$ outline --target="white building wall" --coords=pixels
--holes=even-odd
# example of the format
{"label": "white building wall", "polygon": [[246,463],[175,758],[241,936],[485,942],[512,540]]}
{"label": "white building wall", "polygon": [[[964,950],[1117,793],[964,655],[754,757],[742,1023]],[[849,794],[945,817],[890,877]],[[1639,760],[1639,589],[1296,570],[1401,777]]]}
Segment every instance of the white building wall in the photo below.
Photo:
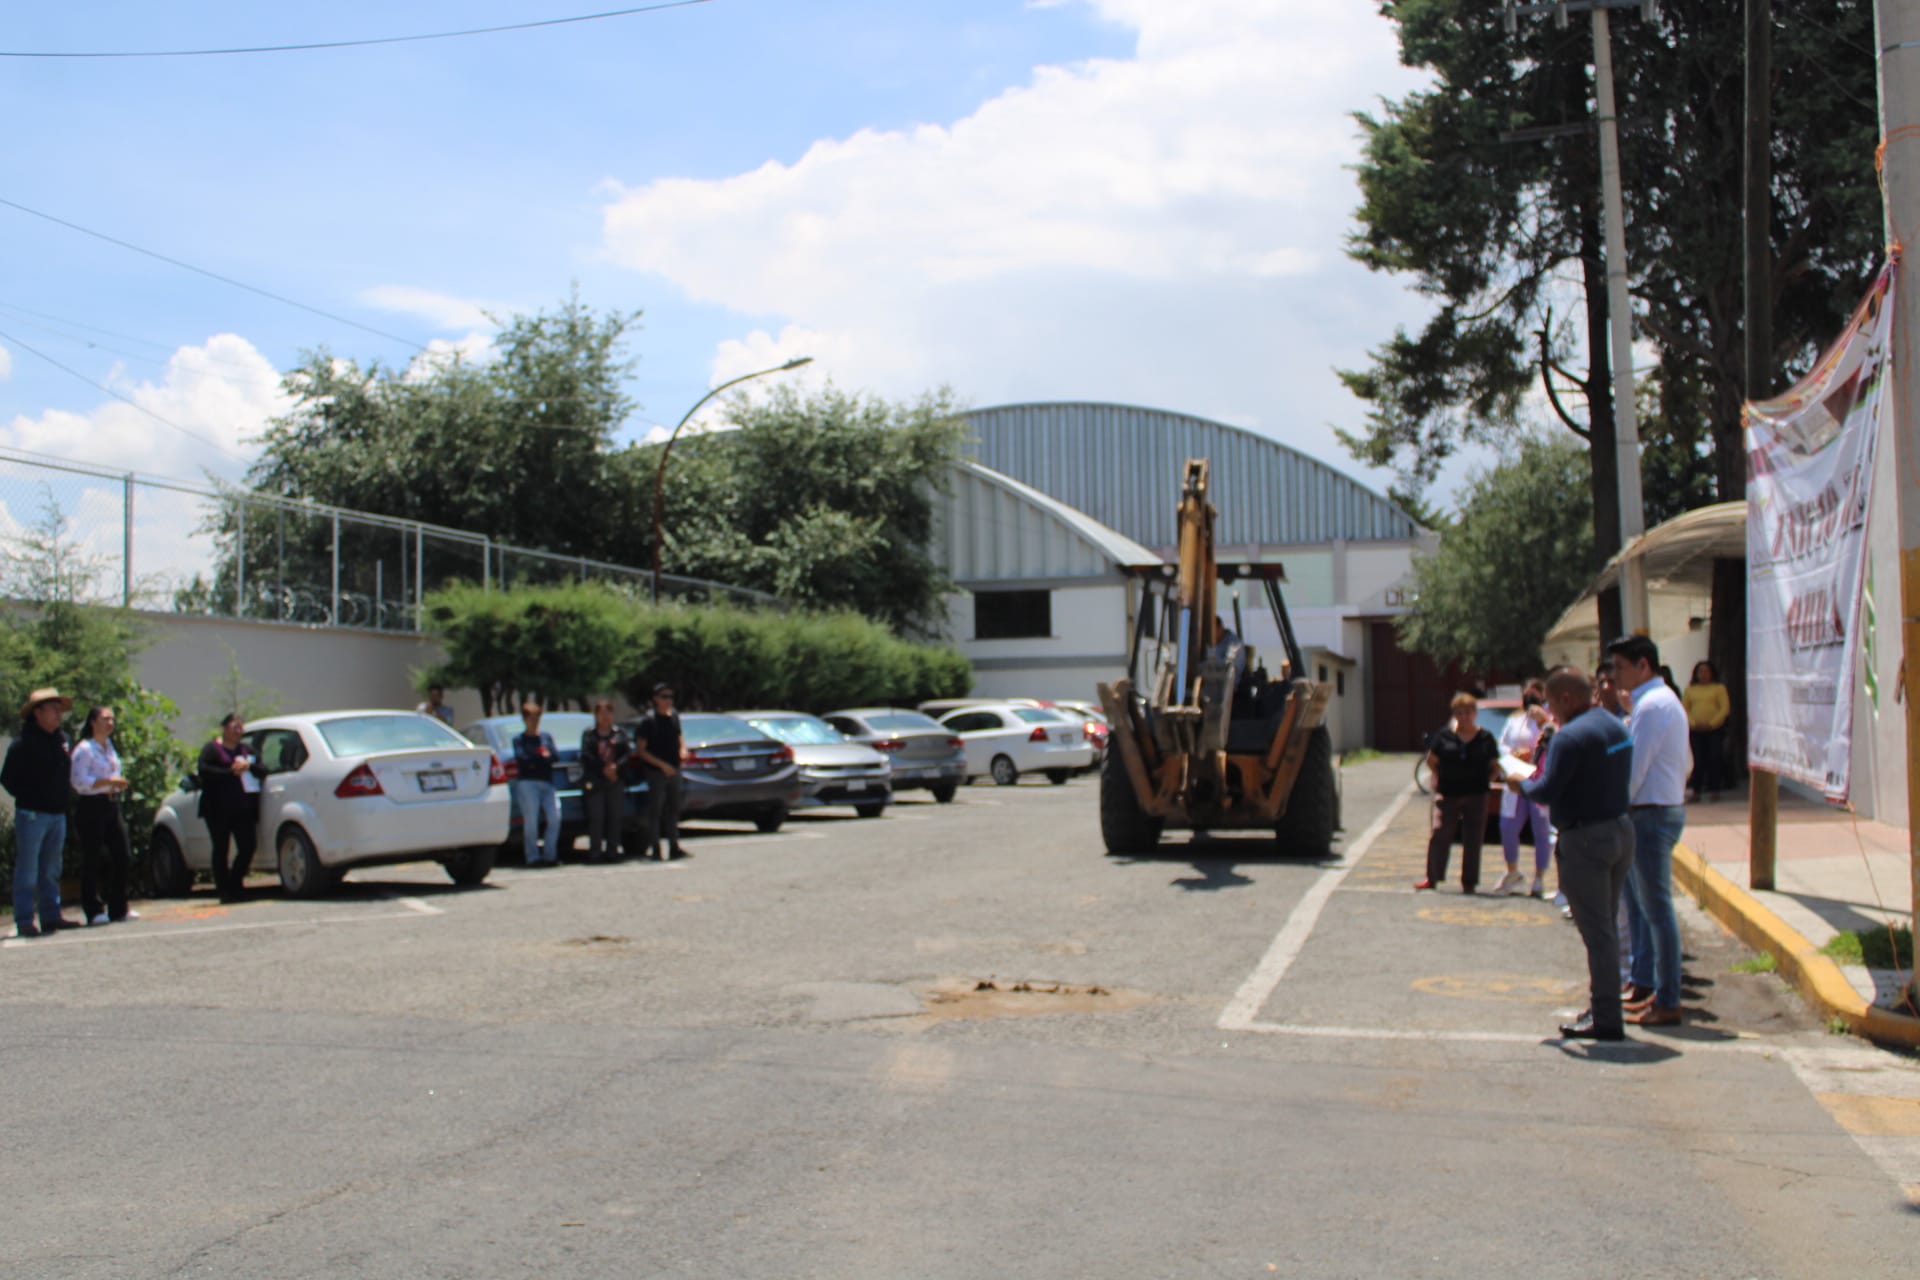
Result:
{"label": "white building wall", "polygon": [[[1094,698],[1095,683],[1123,677],[1128,639],[1125,582],[1115,578],[1087,583],[1050,586],[1052,635],[1027,639],[973,640],[973,596],[963,592],[948,597],[951,632],[960,651],[975,665],[975,684],[971,692],[980,696],[1086,700]],[[1033,589],[1036,584],[982,583],[980,589]]]}

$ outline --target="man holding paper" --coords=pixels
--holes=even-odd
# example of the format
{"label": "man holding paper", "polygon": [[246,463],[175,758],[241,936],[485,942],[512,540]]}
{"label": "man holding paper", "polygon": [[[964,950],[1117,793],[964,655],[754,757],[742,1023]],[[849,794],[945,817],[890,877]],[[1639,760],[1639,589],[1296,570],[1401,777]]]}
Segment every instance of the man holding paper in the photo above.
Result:
{"label": "man holding paper", "polygon": [[[214,877],[222,903],[240,902],[244,896],[244,883],[257,846],[260,780],[265,770],[256,763],[243,739],[245,728],[242,717],[231,713],[222,720],[220,735],[204,746],[197,763],[200,792],[198,811],[208,828]],[[234,859],[230,870],[227,851],[231,842]]]}
{"label": "man holding paper", "polygon": [[1508,789],[1548,807],[1558,834],[1559,882],[1587,952],[1590,981],[1590,1009],[1573,1022],[1560,1026],[1562,1037],[1615,1042],[1624,1038],[1616,912],[1634,856],[1634,827],[1628,815],[1634,748],[1624,726],[1611,714],[1595,706],[1591,681],[1578,670],[1559,668],[1547,678],[1547,701],[1561,725],[1538,777],[1515,769],[1507,778]]}

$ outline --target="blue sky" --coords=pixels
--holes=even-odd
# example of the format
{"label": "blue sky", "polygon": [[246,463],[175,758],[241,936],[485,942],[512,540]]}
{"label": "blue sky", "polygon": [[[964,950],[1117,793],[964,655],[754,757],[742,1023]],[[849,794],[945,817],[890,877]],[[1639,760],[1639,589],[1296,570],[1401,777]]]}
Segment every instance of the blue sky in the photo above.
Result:
{"label": "blue sky", "polygon": [[[247,436],[275,406],[272,374],[310,347],[401,364],[430,342],[484,352],[484,309],[551,306],[576,282],[590,305],[642,309],[635,435],[675,418],[715,380],[799,353],[816,357],[809,376],[892,397],[946,384],[972,404],[1064,397],[1127,400],[1212,416],[1265,432],[1377,484],[1334,445],[1329,426],[1360,419],[1331,372],[1421,313],[1415,300],[1346,261],[1340,248],[1352,204],[1353,112],[1412,86],[1374,3],[1301,0],[911,0],[716,0],[679,10],[528,32],[362,49],[190,60],[0,61],[0,108],[13,123],[0,195],[411,340],[405,345],[220,284],[0,207],[9,270],[0,279],[0,443],[178,475],[239,474]],[[42,5],[11,15],[0,49],[182,48],[392,35],[562,16],[599,7],[527,0],[397,5],[345,2],[318,9],[225,3]],[[178,435],[20,349],[28,344],[222,446]]]}

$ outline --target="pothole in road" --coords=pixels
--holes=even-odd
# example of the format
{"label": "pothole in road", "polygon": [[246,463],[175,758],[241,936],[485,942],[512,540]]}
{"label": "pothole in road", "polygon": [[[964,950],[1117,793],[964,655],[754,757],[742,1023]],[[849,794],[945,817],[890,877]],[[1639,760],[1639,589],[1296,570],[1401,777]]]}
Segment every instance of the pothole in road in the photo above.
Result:
{"label": "pothole in road", "polygon": [[624,936],[594,934],[586,936],[566,939],[561,945],[571,949],[602,952],[623,950],[630,946],[631,940]]}
{"label": "pothole in road", "polygon": [[1116,1012],[1149,1003],[1155,998],[1144,992],[1100,986],[1041,981],[1010,981],[998,979],[949,979],[924,988],[925,1016],[936,1019],[975,1019],[1052,1014]]}

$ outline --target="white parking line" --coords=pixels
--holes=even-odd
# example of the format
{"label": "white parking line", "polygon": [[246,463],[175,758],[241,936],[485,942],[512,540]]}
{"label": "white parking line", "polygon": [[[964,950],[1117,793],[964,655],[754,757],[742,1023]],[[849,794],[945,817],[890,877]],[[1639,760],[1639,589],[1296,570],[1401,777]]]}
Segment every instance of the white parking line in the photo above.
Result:
{"label": "white parking line", "polygon": [[0,942],[0,948],[38,951],[72,945],[102,945],[111,943],[152,941],[201,936],[214,933],[397,920],[420,920],[425,915],[441,915],[445,912],[421,902],[407,910],[366,915],[336,916],[167,927],[160,920],[134,927],[122,925],[107,933],[93,928],[62,932],[51,938],[28,939],[12,938]]}
{"label": "white parking line", "polygon": [[397,900],[402,905],[420,914],[427,915],[440,915],[445,914],[444,909],[433,905],[417,897],[402,897]]}
{"label": "white parking line", "polygon": [[1340,862],[1326,869],[1300,900],[1259,963],[1221,1013],[1216,1025],[1222,1030],[1252,1030],[1255,1026],[1255,1018],[1304,946],[1331,895],[1416,792],[1410,783],[1344,853]]}

